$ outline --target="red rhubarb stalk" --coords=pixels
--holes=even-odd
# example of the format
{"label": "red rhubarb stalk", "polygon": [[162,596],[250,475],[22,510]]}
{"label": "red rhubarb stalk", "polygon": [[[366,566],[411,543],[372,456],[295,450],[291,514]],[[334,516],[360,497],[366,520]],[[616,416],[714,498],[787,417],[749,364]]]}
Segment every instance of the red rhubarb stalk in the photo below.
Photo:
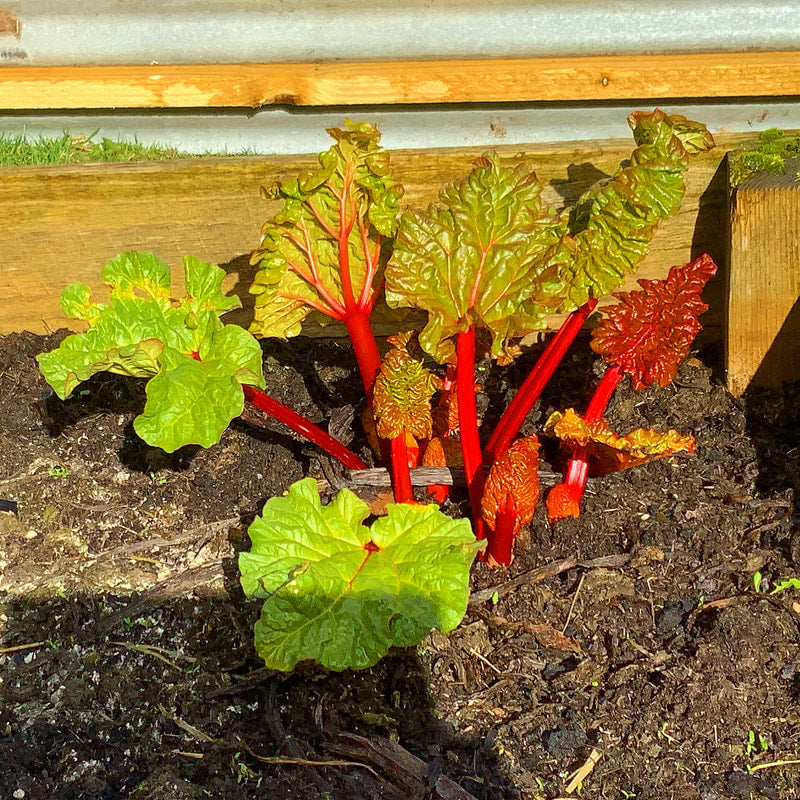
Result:
{"label": "red rhubarb stalk", "polygon": [[405,434],[390,439],[392,485],[395,502],[400,503],[415,503],[411,481],[408,460],[408,453]]}
{"label": "red rhubarb stalk", "polygon": [[[574,445],[566,470],[562,489],[575,504],[579,504],[585,488],[588,476],[588,447],[581,445]],[[613,365],[606,372],[595,390],[584,415],[584,420],[588,423],[600,421],[623,375],[622,369],[617,365]]]}
{"label": "red rhubarb stalk", "polygon": [[281,403],[265,393],[249,385],[242,385],[245,397],[252,404],[289,428],[320,447],[330,455],[338,460],[347,468],[357,470],[366,468],[364,462],[336,439],[301,415]]}
{"label": "red rhubarb stalk", "polygon": [[597,305],[597,299],[591,299],[582,306],[570,314],[550,341],[524,382],[499,420],[486,445],[485,456],[488,464],[494,463],[508,448],[558,366],[588,317]]}
{"label": "red rhubarb stalk", "polygon": [[471,327],[466,330],[458,333],[456,341],[456,376],[460,434],[465,473],[470,503],[472,509],[476,538],[480,540],[485,538],[485,528],[481,515],[481,503],[485,478],[482,455],[479,437],[475,390],[474,360],[475,356],[475,328]]}
{"label": "red rhubarb stalk", "polygon": [[507,566],[511,564],[513,556],[513,547],[518,526],[518,511],[513,499],[499,508],[495,518],[494,530],[490,536],[490,540],[486,558],[492,566],[499,565]]}
{"label": "red rhubarb stalk", "polygon": [[346,327],[352,343],[367,400],[368,406],[372,407],[374,381],[381,367],[381,359],[375,338],[370,325],[368,313],[356,309],[347,311],[343,321]]}

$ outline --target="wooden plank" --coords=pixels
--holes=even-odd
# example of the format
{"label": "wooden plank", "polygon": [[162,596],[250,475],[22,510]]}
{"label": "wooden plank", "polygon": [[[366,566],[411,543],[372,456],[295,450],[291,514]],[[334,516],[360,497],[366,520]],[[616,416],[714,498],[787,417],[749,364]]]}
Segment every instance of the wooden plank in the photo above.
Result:
{"label": "wooden plank", "polygon": [[257,107],[274,104],[307,106],[492,102],[570,101],[716,97],[790,96],[800,94],[800,52],[743,52],[667,55],[554,57],[511,59],[253,64],[17,67],[0,67],[0,108],[14,110],[117,108],[154,108]]}
{"label": "wooden plank", "polygon": [[[261,200],[258,189],[308,169],[315,156],[205,159],[151,163],[4,169],[0,183],[0,251],[5,257],[0,272],[0,293],[4,300],[0,333],[25,329],[41,332],[66,325],[57,300],[64,286],[79,279],[103,293],[98,271],[109,259],[126,250],[152,250],[176,269],[187,252],[225,267],[240,277],[236,288],[246,307],[237,320],[247,324],[252,297],[246,291],[252,276],[248,254],[259,245],[260,225],[277,210],[277,202]],[[680,214],[662,225],[637,277],[662,277],[670,267],[706,250],[720,262],[724,255],[728,189],[720,164],[726,151],[746,138],[740,135],[720,136],[717,149],[694,158],[687,179],[687,194]],[[613,172],[632,150],[632,143],[617,141],[495,148],[504,159],[528,158],[547,185],[545,198],[556,207],[569,205],[598,179]],[[422,206],[434,200],[441,184],[467,174],[480,149],[398,151],[391,154],[394,173],[406,186],[405,204]],[[713,328],[721,323],[721,291],[716,292],[715,313],[707,316],[706,324]],[[326,325],[326,336],[335,332]]]}
{"label": "wooden plank", "polygon": [[751,385],[776,387],[787,381],[800,379],[800,220],[800,182],[795,177],[800,169],[800,158],[787,163],[786,175],[762,174],[742,182],[734,191],[732,201],[726,352],[727,383],[732,393],[739,396]]}

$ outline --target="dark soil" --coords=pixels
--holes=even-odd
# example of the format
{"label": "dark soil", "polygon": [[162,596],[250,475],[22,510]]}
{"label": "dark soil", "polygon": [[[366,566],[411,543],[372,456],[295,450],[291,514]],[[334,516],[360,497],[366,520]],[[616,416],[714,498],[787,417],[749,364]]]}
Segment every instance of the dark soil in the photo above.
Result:
{"label": "dark soil", "polygon": [[[689,358],[672,387],[635,393],[620,388],[609,421],[617,431],[645,425],[674,427],[697,437],[697,455],[670,459],[590,482],[584,516],[549,529],[540,509],[508,572],[475,566],[473,602],[461,627],[447,637],[434,631],[415,651],[396,651],[371,670],[333,674],[311,666],[286,675],[267,672],[254,654],[251,629],[260,609],[237,588],[236,551],[247,546],[246,527],[267,500],[307,473],[336,483],[339,473],[309,447],[282,433],[235,424],[216,447],[168,456],[137,441],[130,423],[143,402],[140,384],[103,374],[67,403],[57,402],[40,377],[33,356],[59,340],[23,334],[0,338],[0,498],[18,501],[18,515],[0,513],[0,798],[132,798],[139,800],[214,798],[593,798],[673,800],[800,797],[800,591],[769,592],[779,581],[800,576],[800,527],[794,501],[800,488],[800,385],[733,400],[699,360]],[[319,421],[354,403],[354,367],[344,346],[294,343],[266,348],[268,391]],[[591,375],[591,360],[580,356],[567,365],[530,421],[540,421],[552,408],[579,405]],[[485,375],[488,394],[501,398],[513,371]],[[570,775],[586,764],[585,778],[569,793]]]}

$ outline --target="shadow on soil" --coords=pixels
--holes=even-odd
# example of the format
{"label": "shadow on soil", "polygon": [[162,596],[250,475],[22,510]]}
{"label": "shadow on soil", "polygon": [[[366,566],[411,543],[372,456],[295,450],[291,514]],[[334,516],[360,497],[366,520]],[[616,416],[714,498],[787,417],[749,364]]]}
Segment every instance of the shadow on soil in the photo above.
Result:
{"label": "shadow on soil", "polygon": [[[225,595],[195,584],[192,600],[146,592],[138,597],[110,594],[15,600],[4,605],[7,639],[28,644],[12,654],[6,663],[0,710],[0,757],[5,765],[0,782],[3,797],[21,790],[27,800],[130,797],[136,800],[171,798],[373,798],[428,797],[439,781],[451,779],[478,798],[506,797],[510,788],[496,768],[492,736],[459,736],[434,716],[427,669],[413,651],[398,651],[367,671],[332,673],[311,667],[280,675],[265,669],[252,650],[252,629],[259,607],[242,599],[234,559],[224,560]],[[383,758],[364,765],[364,753],[354,753],[348,735],[365,736]],[[395,743],[414,742],[421,760],[408,770],[410,755]],[[328,768],[310,762],[334,758],[341,762]],[[286,759],[285,763],[264,764],[258,757]]]}

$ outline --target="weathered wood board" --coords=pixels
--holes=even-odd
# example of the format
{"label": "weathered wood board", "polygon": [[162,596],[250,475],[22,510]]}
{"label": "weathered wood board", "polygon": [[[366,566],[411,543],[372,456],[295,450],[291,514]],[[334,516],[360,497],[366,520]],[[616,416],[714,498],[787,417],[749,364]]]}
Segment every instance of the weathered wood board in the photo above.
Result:
{"label": "weathered wood board", "polygon": [[[126,250],[151,250],[173,266],[177,278],[182,255],[190,253],[241,274],[236,290],[247,304],[251,271],[247,264],[250,252],[258,245],[261,224],[277,210],[277,203],[261,199],[260,188],[293,175],[315,163],[315,156],[206,159],[152,163],[5,169],[0,174],[0,254],[0,291],[5,300],[0,317],[0,333],[24,329],[42,332],[66,325],[57,301],[62,288],[77,279],[103,292],[98,270],[112,257]],[[662,277],[670,267],[706,251],[722,264],[727,226],[727,184],[721,164],[725,152],[745,139],[741,134],[719,137],[717,149],[694,158],[687,179],[687,193],[680,213],[661,226],[637,277]],[[613,172],[634,147],[630,141],[616,140],[604,142],[495,148],[506,159],[528,158],[543,180],[548,181],[547,199],[556,206],[568,205],[597,180]],[[466,174],[480,150],[397,151],[391,154],[394,172],[406,187],[406,204],[423,205],[434,200],[441,184]],[[713,307],[704,321],[709,329],[717,331],[722,322],[723,281],[719,280],[709,293]]]}
{"label": "weathered wood board", "polygon": [[0,72],[0,109],[33,109],[259,107],[271,104],[314,106],[444,103],[479,103],[651,99],[667,98],[784,96],[797,94],[800,52],[742,52],[479,59],[440,59],[424,61],[336,61],[305,63],[245,64],[166,64],[115,66],[4,67]]}
{"label": "weathered wood board", "polygon": [[800,159],[788,162],[785,175],[763,173],[744,181],[733,191],[731,203],[731,236],[729,262],[728,311],[725,342],[727,383],[733,394],[740,395],[751,385],[776,387],[787,381],[800,379],[800,178]]}

